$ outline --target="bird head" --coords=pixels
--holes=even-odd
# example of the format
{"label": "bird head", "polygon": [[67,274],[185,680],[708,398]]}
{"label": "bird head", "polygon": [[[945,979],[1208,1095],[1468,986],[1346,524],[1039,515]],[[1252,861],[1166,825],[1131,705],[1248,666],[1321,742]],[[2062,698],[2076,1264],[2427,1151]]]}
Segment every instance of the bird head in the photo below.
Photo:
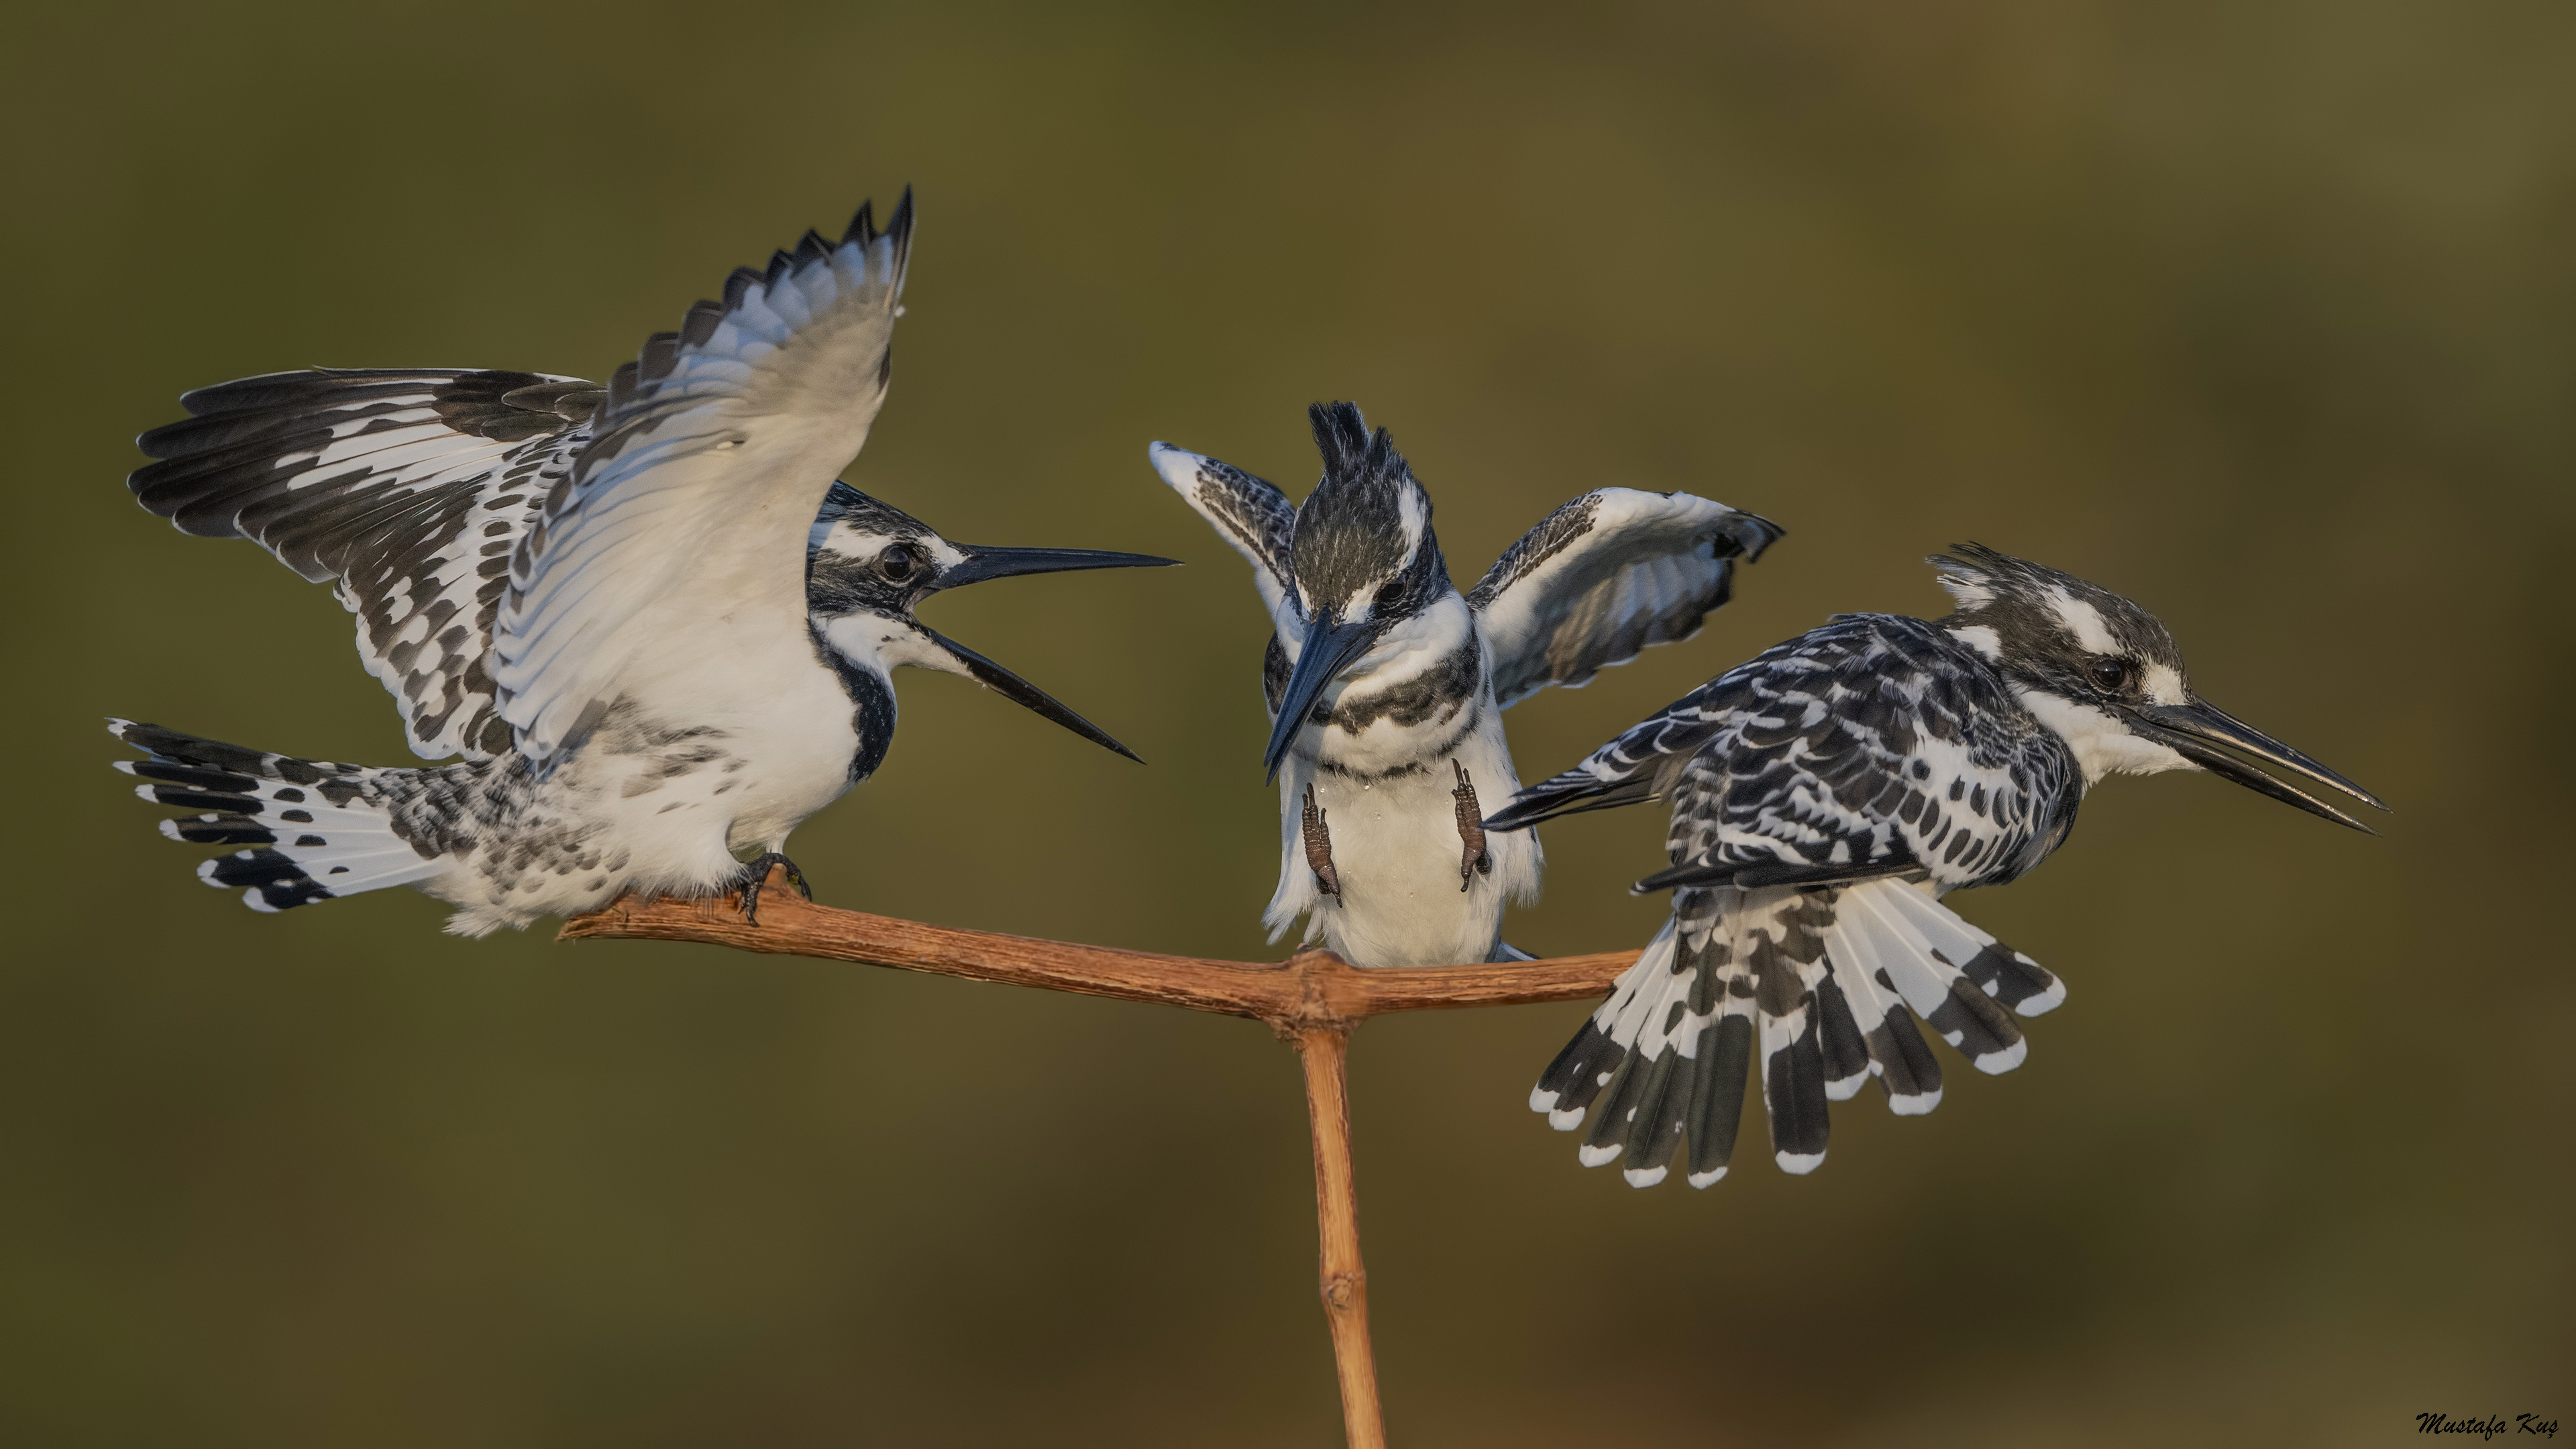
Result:
{"label": "bird head", "polygon": [[2201,769],[2341,824],[2366,831],[2368,827],[2333,805],[2248,763],[2253,760],[2383,810],[2389,807],[2351,780],[2208,703],[2193,692],[2178,649],[2162,622],[2135,602],[2078,578],[1972,543],[1931,559],[1958,608],[1940,625],[1991,660],[2013,685],[2023,704],[2073,748],[2089,783],[2104,774]]}
{"label": "bird head", "polygon": [[1126,747],[1014,673],[918,622],[913,613],[921,601],[940,590],[1016,575],[1087,569],[1170,565],[1177,560],[1136,554],[1070,549],[1000,547],[954,543],[897,509],[836,481],[809,532],[807,579],[809,625],[819,643],[846,662],[882,675],[904,664],[966,676],[1099,745],[1135,760]]}
{"label": "bird head", "polygon": [[1265,755],[1266,770],[1273,776],[1318,697],[1380,644],[1427,614],[1455,591],[1431,526],[1432,504],[1383,427],[1371,433],[1355,403],[1313,404],[1309,416],[1324,465],[1320,483],[1298,509],[1291,548],[1295,602],[1305,630]]}

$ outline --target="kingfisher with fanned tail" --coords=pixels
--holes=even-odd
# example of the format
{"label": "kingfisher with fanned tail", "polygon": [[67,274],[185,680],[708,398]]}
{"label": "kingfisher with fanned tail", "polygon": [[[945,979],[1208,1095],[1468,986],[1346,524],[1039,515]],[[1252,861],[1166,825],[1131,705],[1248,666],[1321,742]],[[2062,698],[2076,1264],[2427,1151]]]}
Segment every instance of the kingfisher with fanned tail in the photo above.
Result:
{"label": "kingfisher with fanned tail", "polygon": [[1668,868],[1637,882],[1637,891],[1673,890],[1671,918],[1540,1080],[1530,1104],[1563,1131],[1593,1118],[1579,1154],[1588,1167],[1623,1157],[1631,1186],[1658,1183],[1686,1145],[1688,1182],[1704,1188],[1726,1175],[1751,1065],[1756,1063],[1777,1163],[1792,1174],[1813,1171],[1827,1152],[1829,1101],[1847,1099],[1874,1075],[1896,1114],[1928,1113],[1941,1099],[1941,1068],[1915,1026],[1918,1017],[1983,1072],[2017,1067],[2027,1048],[2016,1018],[2042,1014],[2065,999],[2059,980],[1943,905],[1946,892],[2016,880],[2064,843],[2087,789],[2108,774],[2203,770],[2356,830],[2362,822],[2256,763],[2384,810],[2387,806],[2348,779],[2200,699],[2166,628],[2138,604],[2083,580],[1973,544],[1933,560],[1957,608],[1941,620],[1847,614],[1728,671],[1611,741],[1573,769],[1523,791],[1485,822],[1488,832],[1519,834],[1566,813],[1669,800]]}
{"label": "kingfisher with fanned tail", "polygon": [[964,675],[1122,756],[1127,749],[1019,677],[918,622],[913,610],[935,591],[1018,574],[1173,563],[1137,554],[961,545],[836,478],[857,456],[886,390],[915,216],[909,191],[882,231],[866,206],[837,243],[814,234],[690,309],[680,332],[657,335],[603,387],[573,377],[449,369],[316,369],[248,378],[187,394],[189,419],[147,432],[131,487],[143,505],[192,535],[254,539],[310,580],[334,582],[368,667],[399,699],[414,751],[442,767],[378,768],[294,758],[117,720],[112,731],[148,757],[122,763],[146,799],[203,813],[162,823],[174,840],[245,847],[201,866],[201,877],[267,912],[405,884],[457,905],[448,929],[470,935],[600,908],[624,893],[741,894],[750,917],[773,864],[804,881],[782,852],[790,830],[879,768],[897,723],[890,671],[905,665]]}
{"label": "kingfisher with fanned tail", "polygon": [[1432,528],[1432,503],[1383,427],[1372,434],[1355,404],[1316,404],[1309,414],[1323,463],[1321,482],[1299,506],[1259,476],[1161,442],[1149,454],[1160,475],[1249,561],[1272,624],[1262,683],[1273,726],[1263,761],[1282,789],[1282,876],[1264,917],[1274,940],[1305,915],[1306,935],[1360,967],[1430,966],[1522,958],[1499,938],[1505,901],[1536,897],[1542,858],[1533,835],[1486,833],[1478,792],[1498,799],[1518,790],[1500,712],[1548,685],[1578,687],[1649,646],[1687,639],[1729,596],[1735,562],[1756,558],[1782,531],[1766,520],[1693,495],[1604,487],[1561,506],[1506,552],[1469,593],[1455,589]]}

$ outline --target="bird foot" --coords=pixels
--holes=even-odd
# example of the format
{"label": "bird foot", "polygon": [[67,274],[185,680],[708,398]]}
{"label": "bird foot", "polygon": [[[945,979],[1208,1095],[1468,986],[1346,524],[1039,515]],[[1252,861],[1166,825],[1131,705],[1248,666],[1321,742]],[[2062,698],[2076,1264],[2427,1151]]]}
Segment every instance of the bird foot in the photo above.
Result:
{"label": "bird foot", "polygon": [[1468,890],[1476,874],[1491,874],[1493,864],[1482,823],[1482,814],[1471,776],[1454,756],[1451,761],[1458,783],[1452,792],[1456,827],[1462,841],[1461,894]]}
{"label": "bird foot", "polygon": [[1341,889],[1332,856],[1325,812],[1315,802],[1312,783],[1306,787],[1301,823],[1305,852],[1319,889],[1339,900]]}
{"label": "bird foot", "polygon": [[783,867],[788,881],[797,892],[809,901],[813,898],[810,886],[800,869],[790,858],[776,851],[768,851],[745,863],[740,877],[741,909],[747,922],[756,926],[758,922],[758,903],[772,867]]}

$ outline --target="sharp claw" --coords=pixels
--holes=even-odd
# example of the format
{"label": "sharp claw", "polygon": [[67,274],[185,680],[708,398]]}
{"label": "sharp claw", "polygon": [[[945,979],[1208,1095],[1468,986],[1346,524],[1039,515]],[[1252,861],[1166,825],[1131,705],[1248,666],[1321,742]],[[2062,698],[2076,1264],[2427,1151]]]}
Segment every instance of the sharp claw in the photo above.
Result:
{"label": "sharp claw", "polygon": [[1305,791],[1301,825],[1307,860],[1321,890],[1339,900],[1341,889],[1332,857],[1325,813],[1315,802],[1313,787],[1310,782]]}
{"label": "sharp claw", "polygon": [[778,852],[766,852],[744,864],[741,891],[741,909],[747,924],[759,925],[758,906],[770,871],[774,866],[783,870],[789,884],[807,901],[813,900],[811,888],[799,867],[791,859]]}
{"label": "sharp claw", "polygon": [[1452,791],[1456,826],[1462,841],[1461,894],[1469,890],[1474,874],[1491,874],[1492,860],[1482,824],[1483,816],[1470,775],[1454,756],[1451,761],[1458,784]]}

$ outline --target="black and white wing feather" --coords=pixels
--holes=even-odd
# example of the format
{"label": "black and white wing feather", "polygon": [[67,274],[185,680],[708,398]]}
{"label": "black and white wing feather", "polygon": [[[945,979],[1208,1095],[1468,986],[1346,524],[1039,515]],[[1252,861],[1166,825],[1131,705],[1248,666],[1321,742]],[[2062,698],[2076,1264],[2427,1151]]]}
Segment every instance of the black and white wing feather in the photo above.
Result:
{"label": "black and white wing feather", "polygon": [[889,384],[891,335],[908,260],[914,213],[908,190],[882,233],[865,206],[837,244],[810,231],[793,252],[778,252],[765,270],[737,269],[720,300],[694,304],[679,332],[655,335],[612,379],[590,443],[514,551],[496,648],[503,714],[517,731],[519,748],[542,769],[620,696],[649,696],[653,682],[633,676],[632,665],[649,650],[708,647],[708,628],[729,621],[775,637],[804,637],[806,536],[831,485],[859,452]]}
{"label": "black and white wing feather", "polygon": [[1928,1113],[1941,1099],[1941,1074],[1915,1026],[1918,1017],[1983,1072],[2010,1071],[2027,1052],[2016,1018],[2043,1014],[2065,998],[2055,977],[1940,904],[1941,890],[2009,880],[2055,848],[2081,797],[2081,774],[2063,742],[2020,709],[1978,655],[1929,623],[1888,616],[1843,616],[1720,677],[1606,745],[1578,767],[1524,791],[1487,823],[1512,829],[1565,813],[1650,799],[1669,799],[1668,869],[1637,883],[1640,890],[1674,887],[1673,921],[1541,1079],[1530,1105],[1569,1131],[1599,1102],[1581,1157],[1592,1166],[1626,1154],[1628,1182],[1648,1186],[1686,1144],[1692,1185],[1707,1186],[1726,1172],[1748,1064],[1763,1091],[1776,1159],[1788,1172],[1812,1171],[1826,1156],[1829,1106],[1876,1076],[1898,1114]]}
{"label": "black and white wing feather", "polygon": [[1894,616],[1846,615],[1729,671],[1616,738],[1571,770],[1526,789],[1488,821],[1490,828],[1516,828],[1582,810],[1668,797],[1673,803],[1669,868],[1638,883],[1641,891],[1680,886],[1819,886],[1920,871],[1946,889],[2008,881],[2049,853],[2071,824],[2082,781],[2071,752],[2012,699],[2006,685],[1976,653],[1928,623]]}
{"label": "black and white wing feather", "polygon": [[310,581],[332,580],[339,601],[357,617],[358,651],[406,712],[410,745],[423,758],[490,758],[510,748],[510,729],[497,714],[490,646],[513,547],[590,436],[588,422],[602,394],[595,383],[527,372],[438,369],[311,369],[242,379],[190,392],[181,399],[191,418],[144,433],[137,445],[154,460],[127,480],[142,505],[194,536],[252,538]]}
{"label": "black and white wing feather", "polygon": [[1275,485],[1231,465],[1158,441],[1149,446],[1150,461],[1164,480],[1252,565],[1256,587],[1279,632],[1293,633],[1302,626],[1293,585],[1292,546],[1297,511]]}
{"label": "black and white wing feather", "polygon": [[1505,552],[1469,595],[1493,650],[1495,698],[1504,708],[1551,684],[1579,688],[1603,668],[1627,662],[1647,647],[1687,639],[1698,630],[1705,615],[1728,600],[1735,560],[1753,560],[1784,532],[1769,521],[1693,495],[1608,487],[1564,504]]}

